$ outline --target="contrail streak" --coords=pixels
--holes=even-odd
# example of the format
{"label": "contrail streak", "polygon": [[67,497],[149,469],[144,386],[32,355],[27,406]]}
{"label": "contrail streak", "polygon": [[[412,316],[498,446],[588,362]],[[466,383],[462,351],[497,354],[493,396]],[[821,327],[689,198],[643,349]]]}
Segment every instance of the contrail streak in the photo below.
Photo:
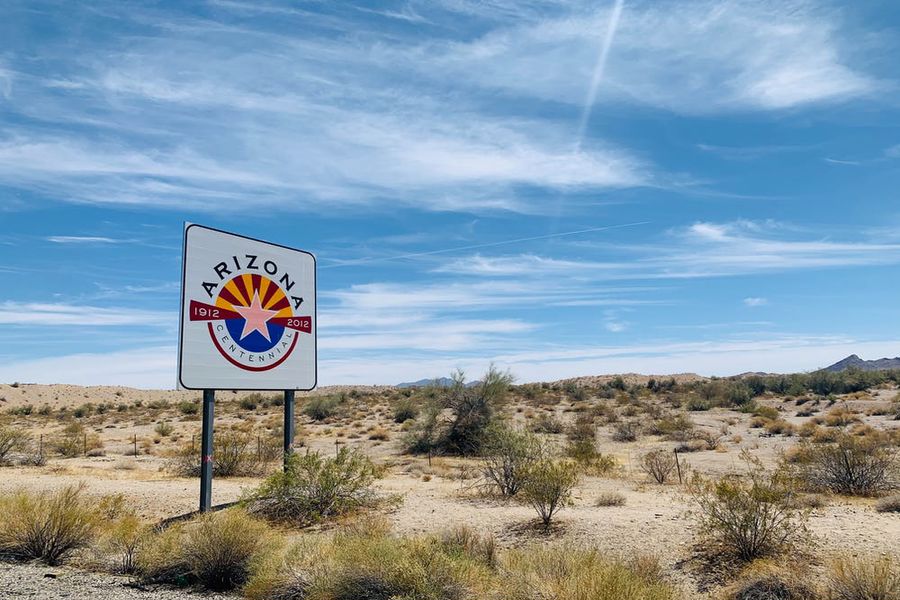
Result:
{"label": "contrail streak", "polygon": [[580,150],[594,103],[595,103],[600,84],[602,80],[608,56],[619,22],[625,0],[616,0],[609,19],[605,37],[595,65],[591,82],[580,119],[575,148],[576,152]]}
{"label": "contrail streak", "polygon": [[337,264],[322,266],[318,269],[334,268],[383,261],[399,260],[426,256],[461,251],[478,249],[554,238],[631,227],[649,224],[649,221],[622,224],[591,228],[579,230],[506,240],[436,250],[399,255],[391,257],[374,257],[348,261]]}

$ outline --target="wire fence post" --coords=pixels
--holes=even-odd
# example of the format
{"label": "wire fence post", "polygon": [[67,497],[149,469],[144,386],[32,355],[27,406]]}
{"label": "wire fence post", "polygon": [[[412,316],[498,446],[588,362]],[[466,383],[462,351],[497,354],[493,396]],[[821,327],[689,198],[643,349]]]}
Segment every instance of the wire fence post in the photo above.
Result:
{"label": "wire fence post", "polygon": [[674,451],[675,458],[677,471],[679,480],[679,484],[683,484],[682,476],[682,472],[678,455],[678,451],[676,447],[673,451]]}

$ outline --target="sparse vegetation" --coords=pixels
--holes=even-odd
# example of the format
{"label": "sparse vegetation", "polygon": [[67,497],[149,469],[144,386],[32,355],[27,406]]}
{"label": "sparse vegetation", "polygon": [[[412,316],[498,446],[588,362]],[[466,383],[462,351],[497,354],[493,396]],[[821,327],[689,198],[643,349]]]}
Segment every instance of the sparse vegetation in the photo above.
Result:
{"label": "sparse vegetation", "polygon": [[768,473],[757,460],[748,458],[748,470],[743,474],[724,477],[717,481],[709,481],[696,474],[691,484],[691,492],[698,508],[698,517],[703,539],[702,543],[708,552],[725,554],[747,561],[783,553],[802,545],[807,539],[804,515],[795,508],[793,482],[781,472]]}
{"label": "sparse vegetation", "polygon": [[877,495],[897,488],[900,483],[898,479],[900,464],[897,451],[886,439],[879,436],[860,437],[847,434],[840,434],[835,443],[806,445],[799,455],[796,471],[798,476],[808,488],[814,491],[827,491],[840,494],[866,496]]}
{"label": "sparse vegetation", "polygon": [[534,464],[542,458],[545,453],[544,449],[537,437],[531,434],[514,430],[507,426],[497,424],[487,432],[483,446],[482,470],[483,476],[489,487],[503,496],[515,496],[527,482]]}
{"label": "sparse vegetation", "polygon": [[303,413],[315,421],[323,421],[333,416],[337,411],[342,399],[338,396],[314,396],[309,399],[303,408]]}
{"label": "sparse vegetation", "polygon": [[626,502],[626,498],[623,494],[616,492],[604,492],[598,496],[595,502],[595,506],[600,507],[607,507],[624,506]]}
{"label": "sparse vegetation", "polygon": [[[215,433],[213,440],[213,471],[215,476],[228,477],[251,476],[259,474],[268,462],[272,461],[275,457],[271,451],[261,452],[259,438],[247,432],[236,429],[231,429]],[[183,477],[198,477],[200,473],[201,459],[199,446],[184,445],[169,462],[169,469]],[[272,445],[267,443],[266,448]]]}
{"label": "sparse vegetation", "polygon": [[208,589],[220,591],[233,589],[243,584],[249,577],[251,566],[272,544],[273,533],[264,523],[255,519],[238,509],[229,509],[224,511],[205,514],[185,524],[176,525],[148,539],[138,552],[136,562],[138,574],[145,580],[180,585],[198,583]]}
{"label": "sparse vegetation", "polygon": [[40,560],[50,565],[60,564],[73,552],[89,545],[95,538],[102,518],[97,503],[84,497],[83,488],[79,486],[70,486],[54,492],[32,493],[21,491],[0,498],[0,514],[4,515],[0,522],[0,557],[16,560]]}
{"label": "sparse vegetation", "polygon": [[832,564],[828,574],[828,584],[829,600],[900,600],[900,567],[891,556],[864,556],[860,557],[838,559]]}
{"label": "sparse vegetation", "polygon": [[[460,371],[454,372],[450,386],[433,390],[433,397],[416,426],[407,438],[406,446],[410,452],[430,452],[472,456],[481,454],[487,430],[495,422],[497,409],[504,403],[512,381],[512,376],[491,366],[480,381],[472,386],[466,386],[464,374]],[[447,420],[441,419],[442,411],[448,411],[450,416]]]}
{"label": "sparse vegetation", "polygon": [[11,453],[26,450],[30,441],[30,435],[24,430],[16,427],[0,425],[0,466],[7,464]]}
{"label": "sparse vegetation", "polygon": [[801,569],[790,569],[778,566],[766,561],[761,561],[754,564],[740,576],[738,580],[727,588],[722,595],[723,600],[818,600],[821,596],[813,584],[803,578]]}
{"label": "sparse vegetation", "polygon": [[642,470],[653,478],[658,484],[665,484],[677,467],[676,458],[674,453],[663,449],[657,449],[643,455],[641,459],[641,466]]}
{"label": "sparse vegetation", "polygon": [[578,482],[578,472],[574,465],[568,462],[549,459],[542,459],[532,466],[522,491],[523,498],[536,510],[545,528],[549,528],[552,520],[558,511],[570,503],[572,492]]}
{"label": "sparse vegetation", "polygon": [[344,447],[332,459],[313,452],[302,455],[294,454],[289,457],[287,470],[269,476],[259,487],[244,498],[243,503],[253,515],[258,515],[270,521],[305,526],[327,519],[347,514],[374,504],[377,498],[371,486],[380,473],[365,455]]}

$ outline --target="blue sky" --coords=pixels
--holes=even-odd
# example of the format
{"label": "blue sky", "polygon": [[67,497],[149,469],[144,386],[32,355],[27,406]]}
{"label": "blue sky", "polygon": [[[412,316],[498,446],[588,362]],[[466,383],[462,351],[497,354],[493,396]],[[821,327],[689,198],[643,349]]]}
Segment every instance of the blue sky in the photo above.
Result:
{"label": "blue sky", "polygon": [[0,380],[174,386],[182,222],[192,221],[313,251],[319,257],[319,383],[388,383],[442,375],[459,366],[475,377],[492,361],[526,381],[610,372],[733,374],[751,370],[794,371],[818,368],[854,352],[869,358],[900,354],[897,299],[900,256],[900,12],[894,2],[737,1],[411,0],[392,2],[53,2],[9,0],[0,7],[0,275]]}

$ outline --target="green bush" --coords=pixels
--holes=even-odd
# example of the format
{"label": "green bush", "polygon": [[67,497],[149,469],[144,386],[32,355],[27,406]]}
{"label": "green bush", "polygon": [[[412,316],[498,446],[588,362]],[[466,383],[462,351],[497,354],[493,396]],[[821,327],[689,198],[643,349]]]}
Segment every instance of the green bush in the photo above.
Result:
{"label": "green bush", "polygon": [[3,517],[0,521],[0,555],[16,560],[40,560],[50,565],[60,564],[73,552],[89,545],[96,537],[102,518],[97,502],[84,498],[82,486],[70,486],[54,492],[29,493],[22,491],[0,498],[0,513]]}
{"label": "green bush", "polygon": [[578,482],[578,472],[576,466],[569,462],[546,459],[542,459],[531,467],[528,477],[521,491],[524,500],[530,504],[538,514],[545,528],[549,528],[552,520],[556,513],[571,502],[572,492]]}
{"label": "green bush", "polygon": [[314,396],[309,399],[303,408],[303,413],[313,420],[319,421],[323,421],[336,414],[341,401],[340,396]]}
{"label": "green bush", "polygon": [[155,433],[162,437],[167,437],[174,432],[174,427],[169,423],[165,421],[160,421],[154,428]]}
{"label": "green bush", "polygon": [[544,448],[535,435],[514,430],[504,425],[495,425],[490,428],[486,434],[482,450],[482,474],[489,488],[504,496],[513,496],[517,494],[528,479],[531,467],[544,455]]}
{"label": "green bush", "polygon": [[417,418],[419,414],[419,408],[413,400],[407,397],[403,397],[394,404],[393,411],[393,420],[397,423],[403,423],[409,420]]}
{"label": "green bush", "polygon": [[709,481],[696,474],[690,487],[693,498],[698,508],[697,512],[703,543],[709,552],[730,555],[745,561],[785,553],[797,547],[807,540],[804,514],[797,510],[793,481],[781,472],[766,473],[758,461],[751,460],[746,474],[727,476],[717,481]]}
{"label": "green bush", "polygon": [[[487,430],[495,422],[497,409],[504,403],[512,380],[511,374],[499,371],[492,365],[482,379],[474,385],[466,385],[464,375],[460,370],[453,374],[451,386],[430,389],[426,394],[432,396],[422,415],[405,439],[407,451],[416,453],[431,452],[470,456],[481,454]],[[450,417],[445,420],[441,416],[443,411],[448,411]]]}
{"label": "green bush", "polygon": [[188,401],[184,401],[179,403],[178,408],[180,412],[184,415],[188,416],[192,416],[198,414],[200,407],[199,403],[195,402]]}
{"label": "green bush", "polygon": [[303,455],[293,454],[289,456],[286,471],[273,474],[243,499],[243,503],[251,513],[274,522],[287,523],[298,526],[306,526],[331,518],[343,515],[374,504],[378,500],[371,486],[380,472],[367,457],[358,451],[343,447],[334,458],[327,458],[314,451]]}

